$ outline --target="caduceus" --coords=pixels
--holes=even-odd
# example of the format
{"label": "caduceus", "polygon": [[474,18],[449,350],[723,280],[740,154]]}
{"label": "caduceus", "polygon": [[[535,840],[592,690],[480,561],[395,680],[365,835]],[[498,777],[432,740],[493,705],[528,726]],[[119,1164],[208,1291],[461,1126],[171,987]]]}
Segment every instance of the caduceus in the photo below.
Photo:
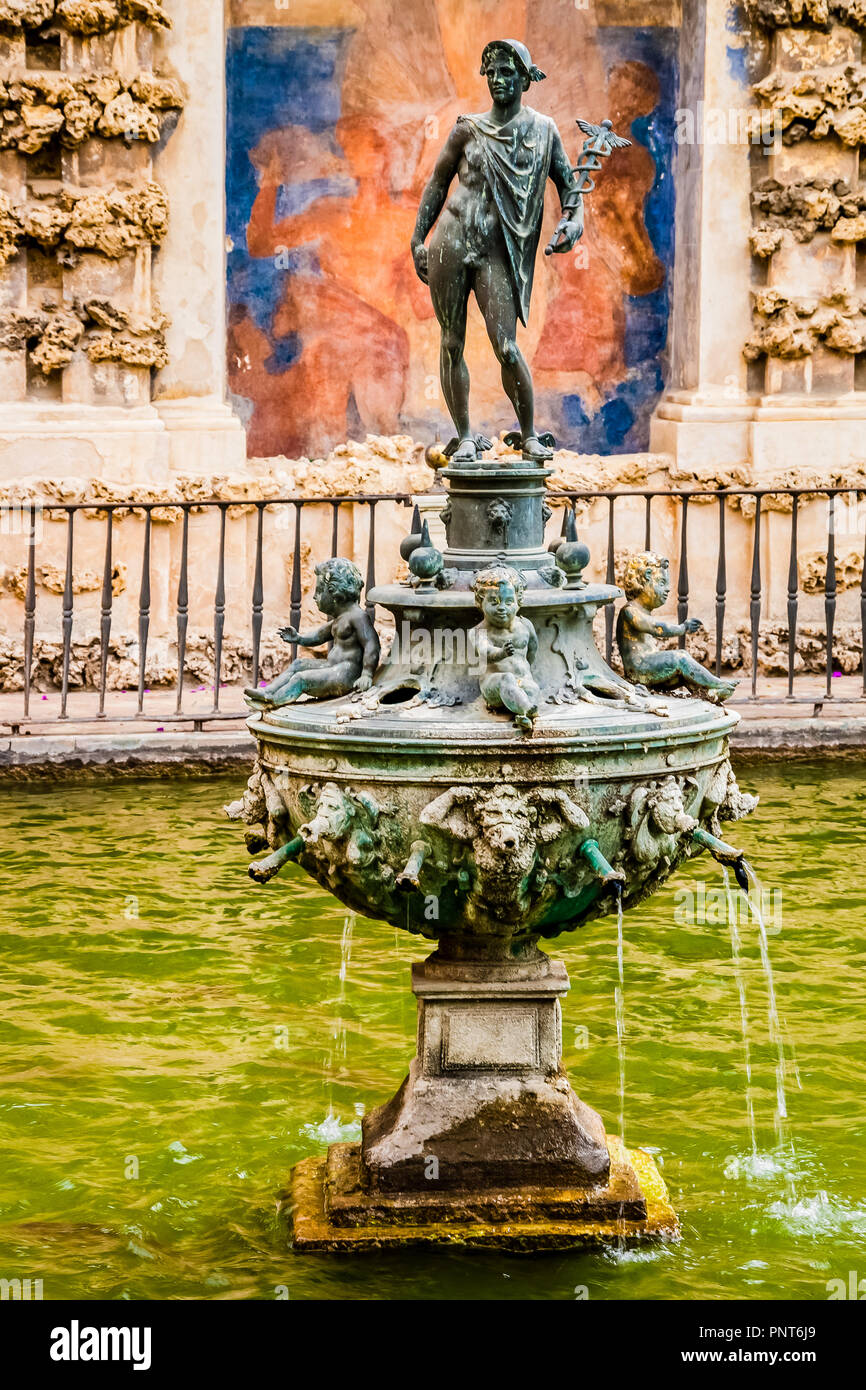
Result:
{"label": "caduceus", "polygon": [[[616,134],[613,130],[611,120],[605,120],[599,127],[578,117],[576,123],[587,137],[577,165],[572,171],[576,178],[576,185],[573,192],[585,196],[592,192],[596,186],[593,175],[602,168],[602,159],[608,157],[614,150],[630,147],[632,142]],[[568,222],[568,215],[562,218],[545,250],[545,256],[553,254]]]}

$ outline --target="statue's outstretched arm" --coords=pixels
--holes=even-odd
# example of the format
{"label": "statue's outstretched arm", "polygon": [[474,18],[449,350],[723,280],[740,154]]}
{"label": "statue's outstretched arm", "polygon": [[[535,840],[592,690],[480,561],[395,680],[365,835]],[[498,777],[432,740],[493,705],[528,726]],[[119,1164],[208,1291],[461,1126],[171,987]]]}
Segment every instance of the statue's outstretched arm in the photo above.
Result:
{"label": "statue's outstretched arm", "polygon": [[627,609],[627,620],[631,627],[640,633],[657,638],[680,636],[687,631],[686,625],[667,621],[663,619],[654,617],[652,613],[636,604],[630,604]]}
{"label": "statue's outstretched arm", "polygon": [[584,234],[584,207],[583,196],[579,189],[574,171],[564,148],[559,131],[554,131],[550,176],[559,194],[562,208],[562,216],[549,246],[557,252],[569,251]]}
{"label": "statue's outstretched arm", "polygon": [[308,634],[302,634],[292,626],[283,627],[279,631],[279,635],[288,643],[306,647],[317,647],[331,640],[333,623],[329,622],[322,627]]}

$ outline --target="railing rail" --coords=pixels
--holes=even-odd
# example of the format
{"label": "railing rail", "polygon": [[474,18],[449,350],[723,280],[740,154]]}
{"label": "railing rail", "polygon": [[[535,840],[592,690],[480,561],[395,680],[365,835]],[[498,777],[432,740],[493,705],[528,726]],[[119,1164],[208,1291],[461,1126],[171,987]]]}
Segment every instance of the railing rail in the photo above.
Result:
{"label": "railing rail", "polygon": [[[312,578],[304,556],[310,510],[318,508],[317,543],[334,555],[340,552],[343,522],[350,521],[354,554],[365,556],[367,592],[397,565],[395,537],[407,530],[408,493],[245,500],[137,500],[25,503],[19,507],[23,571],[23,675],[20,701],[4,694],[0,725],[14,731],[47,720],[33,711],[34,656],[38,634],[40,521],[65,522],[60,609],[56,622],[61,646],[58,725],[70,720],[105,724],[130,719],[130,711],[107,707],[117,565],[128,549],[123,542],[124,517],[133,512],[143,524],[138,571],[136,677],[135,719],[193,723],[240,718],[245,708],[234,692],[225,709],[221,697],[229,605],[235,614],[240,601],[236,567],[228,549],[230,516],[254,514],[251,545],[244,550],[243,589],[250,657],[243,681],[259,684],[267,605],[274,602],[273,568],[265,553],[271,536],[267,513],[281,514],[280,532],[291,538],[291,560],[282,582],[291,626],[298,628]],[[826,506],[827,524],[820,529],[827,552],[822,584],[810,586],[811,611],[822,610],[822,699],[842,704],[866,698],[866,670],[861,663],[866,614],[866,521],[864,495],[844,486],[821,488],[568,489],[551,495],[552,506],[573,505],[594,536],[594,572],[615,584],[618,560],[629,549],[652,549],[654,540],[675,559],[677,621],[684,622],[695,602],[695,576],[702,587],[701,605],[714,615],[714,632],[708,633],[707,662],[720,674],[725,664],[725,641],[731,630],[732,578],[740,580],[741,627],[750,660],[750,678],[737,695],[755,702],[816,702],[815,690],[803,693],[797,663],[806,597],[800,581],[804,526],[817,536],[815,506]],[[101,593],[98,610],[98,672],[93,680],[95,713],[70,712],[76,611],[76,556],[84,540],[82,518],[103,517]],[[833,689],[841,596],[837,570],[840,511],[853,507],[861,573],[846,587],[860,590],[845,603],[856,604],[862,690],[839,697]],[[154,638],[154,600],[170,579],[173,605],[170,622],[176,648],[173,710],[155,712],[148,700],[147,659]],[[211,563],[213,702],[209,708],[188,701],[193,569],[197,602],[201,607],[202,573]],[[768,587],[784,576],[787,583],[778,596],[787,669],[778,671],[784,694],[758,688],[763,620],[768,616]],[[156,521],[163,521],[171,508],[180,532],[169,563],[165,546],[156,555]],[[214,539],[192,534],[191,519],[199,513],[213,516],[218,524],[215,554],[203,553]],[[606,607],[601,641],[609,659],[614,657],[614,612]],[[57,554],[61,529],[52,527],[51,552]],[[10,531],[2,526],[5,507],[0,505],[0,548]],[[391,531],[383,544],[378,520]],[[553,517],[551,536],[560,528],[560,518]]]}

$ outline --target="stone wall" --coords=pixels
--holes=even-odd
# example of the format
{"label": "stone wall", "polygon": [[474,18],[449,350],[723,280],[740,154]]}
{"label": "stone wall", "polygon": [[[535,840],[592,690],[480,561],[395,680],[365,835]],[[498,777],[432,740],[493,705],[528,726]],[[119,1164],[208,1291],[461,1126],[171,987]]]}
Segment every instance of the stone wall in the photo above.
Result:
{"label": "stone wall", "polygon": [[66,474],[121,483],[167,484],[179,463],[194,468],[199,459],[234,467],[244,458],[243,431],[225,403],[223,47],[223,20],[218,8],[164,0],[13,0],[0,6],[0,418],[0,483],[36,473],[55,484]]}
{"label": "stone wall", "polygon": [[154,31],[171,23],[158,3],[91,4],[46,3],[0,7],[7,34],[0,41],[0,302],[0,387],[5,402],[52,402],[88,406],[99,403],[134,406],[151,402],[151,368],[165,365],[165,316],[153,292],[151,269],[153,251],[165,237],[169,213],[166,194],[154,177],[154,147],[169,136],[186,99],[180,82],[154,68]]}

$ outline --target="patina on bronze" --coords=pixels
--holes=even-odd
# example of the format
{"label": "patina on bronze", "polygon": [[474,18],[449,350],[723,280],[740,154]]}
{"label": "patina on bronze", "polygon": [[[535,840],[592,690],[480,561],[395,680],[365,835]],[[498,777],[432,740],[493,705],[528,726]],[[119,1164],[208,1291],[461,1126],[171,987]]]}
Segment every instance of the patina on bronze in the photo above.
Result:
{"label": "patina on bronze", "polygon": [[652,689],[671,690],[683,685],[694,694],[723,702],[734,693],[737,682],[718,678],[686,651],[658,649],[658,640],[685,636],[702,628],[700,619],[687,619],[682,623],[673,623],[655,616],[654,612],[666,602],[670,592],[669,562],[666,557],[650,552],[640,552],[629,557],[623,581],[628,602],[620,611],[617,621],[617,641],[626,676],[632,681]]}
{"label": "patina on bronze", "polygon": [[546,249],[547,254],[570,252],[582,236],[584,227],[583,195],[592,189],[591,171],[600,168],[600,157],[629,142],[612,135],[609,121],[601,128],[578,122],[589,137],[581,163],[573,170],[553,119],[523,105],[524,92],[546,76],[533,64],[525,44],[511,38],[488,42],[482,54],[481,74],[487,78],[492,105],[488,112],[458,117],[423,194],[411,246],[417,274],[430,288],[433,306],[441,328],[440,373],[443,392],[457,435],[444,450],[454,466],[473,465],[491,444],[472,430],[469,406],[469,375],[464,356],[467,310],[470,294],[474,294],[485,321],[490,341],[501,367],[503,386],[517,417],[523,460],[541,464],[552,457],[552,436],[536,433],[532,376],[517,342],[517,324],[527,322],[548,177],[554,184],[561,198],[562,217]]}

